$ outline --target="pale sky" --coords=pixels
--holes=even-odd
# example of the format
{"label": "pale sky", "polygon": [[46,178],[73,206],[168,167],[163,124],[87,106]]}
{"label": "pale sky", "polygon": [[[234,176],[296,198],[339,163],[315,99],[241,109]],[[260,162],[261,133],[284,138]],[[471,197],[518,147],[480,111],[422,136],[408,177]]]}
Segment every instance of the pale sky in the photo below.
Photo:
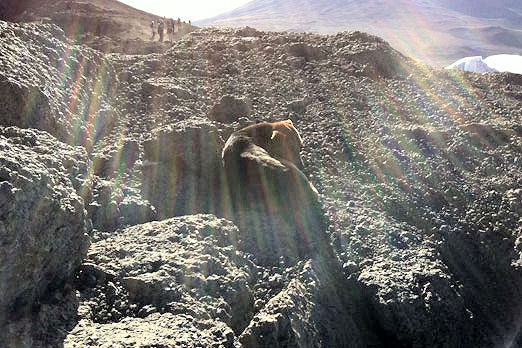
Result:
{"label": "pale sky", "polygon": [[176,18],[180,17],[183,20],[189,21],[187,20],[195,21],[211,17],[234,9],[252,0],[118,0],[138,9],[157,15],[162,16]]}

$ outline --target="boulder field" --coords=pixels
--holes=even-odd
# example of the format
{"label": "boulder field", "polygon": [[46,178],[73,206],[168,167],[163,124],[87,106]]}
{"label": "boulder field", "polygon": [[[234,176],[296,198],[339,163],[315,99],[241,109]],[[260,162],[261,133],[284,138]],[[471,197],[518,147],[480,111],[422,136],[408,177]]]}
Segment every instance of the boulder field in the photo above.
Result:
{"label": "boulder field", "polygon": [[[481,347],[519,347],[522,343],[522,77],[506,73],[477,74],[435,69],[401,55],[381,39],[358,31],[329,35],[266,32],[250,29],[198,29],[172,44],[165,52],[145,55],[106,54],[70,40],[53,24],[17,24],[0,21],[0,290],[0,346],[15,347]],[[248,223],[232,222],[229,218],[232,207],[221,159],[222,148],[231,133],[256,122],[291,119],[305,141],[301,153],[305,175],[318,191],[325,226],[316,230],[328,251],[294,258],[266,259],[270,252],[250,239],[270,227],[258,216],[249,217]]]}

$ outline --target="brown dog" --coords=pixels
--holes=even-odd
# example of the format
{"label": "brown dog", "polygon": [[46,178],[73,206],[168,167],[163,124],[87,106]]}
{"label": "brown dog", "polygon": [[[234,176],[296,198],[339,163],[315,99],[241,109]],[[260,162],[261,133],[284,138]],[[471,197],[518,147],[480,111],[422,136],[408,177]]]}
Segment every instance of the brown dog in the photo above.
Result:
{"label": "brown dog", "polygon": [[[249,126],[233,133],[228,139],[222,152],[222,158],[230,194],[232,212],[231,216],[241,229],[248,231],[251,244],[256,248],[262,248],[265,253],[269,250],[275,253],[274,257],[284,256],[297,258],[309,252],[318,234],[323,233],[324,221],[317,192],[302,171],[304,167],[299,153],[303,145],[303,140],[291,120],[270,123],[265,122]],[[255,226],[266,226],[263,231],[254,231]]]}
{"label": "brown dog", "polygon": [[299,153],[303,144],[303,140],[291,120],[287,120],[271,123],[265,122],[252,125],[233,133],[228,139],[222,152],[222,156],[225,167],[229,161],[227,159],[232,156],[236,155],[252,145],[258,146],[268,152],[270,156],[276,159],[290,162],[302,169],[303,164]]}

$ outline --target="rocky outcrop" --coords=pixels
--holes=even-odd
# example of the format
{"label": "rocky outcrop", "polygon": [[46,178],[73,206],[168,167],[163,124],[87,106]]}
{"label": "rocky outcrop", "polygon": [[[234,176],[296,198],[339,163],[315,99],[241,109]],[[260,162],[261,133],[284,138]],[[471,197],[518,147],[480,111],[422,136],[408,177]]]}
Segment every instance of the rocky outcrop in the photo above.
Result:
{"label": "rocky outcrop", "polygon": [[238,98],[230,95],[226,95],[221,98],[219,102],[211,108],[209,116],[210,119],[224,123],[231,123],[238,120],[239,118],[246,117],[250,115],[252,106],[250,101],[244,98]]}
{"label": "rocky outcrop", "polygon": [[410,64],[407,59],[394,49],[385,41],[377,37],[361,32],[354,31],[354,32],[341,33],[336,35],[339,40],[336,42],[337,50],[334,54],[338,57],[350,63],[343,68],[375,79],[384,78],[398,77],[404,74],[406,66]]}
{"label": "rocky outcrop", "polygon": [[345,282],[339,270],[320,257],[285,269],[268,269],[255,264],[241,233],[231,222],[208,215],[194,215],[134,226],[93,244],[79,275],[78,284],[81,294],[79,306],[80,320],[64,341],[66,346],[82,345],[87,347],[94,346],[125,345],[146,346],[152,342],[160,342],[169,348],[179,345],[195,346],[197,342],[209,345],[256,347],[280,347],[293,346],[312,347],[322,344],[338,346],[364,346],[365,342],[382,343],[383,338],[373,332],[375,319],[365,313],[364,300],[361,290],[355,282]]}
{"label": "rocky outcrop", "polygon": [[278,294],[272,296],[257,313],[238,339],[244,347],[317,347],[321,346],[336,347],[364,347],[370,345],[378,346],[392,342],[385,342],[386,337],[379,337],[378,327],[374,326],[371,317],[366,314],[363,305],[364,301],[360,291],[354,284],[341,280],[335,270],[327,267],[317,259],[297,264],[288,275],[291,279]]}
{"label": "rocky outcrop", "polygon": [[147,200],[142,198],[140,190],[128,187],[122,190],[110,180],[93,177],[91,182],[92,192],[90,199],[86,208],[94,228],[103,232],[112,232],[119,228],[143,223],[156,220],[157,214],[155,207]]}
{"label": "rocky outcrop", "polygon": [[86,162],[86,153],[81,149],[68,146],[57,141],[46,133],[9,127],[0,127],[0,234],[2,242],[0,248],[0,289],[3,295],[0,304],[0,325],[4,325],[8,318],[12,320],[26,315],[32,311],[36,303],[51,291],[60,287],[63,282],[71,278],[81,263],[89,245],[88,233],[90,229],[82,199],[76,192],[82,182],[80,175],[85,172]]}
{"label": "rocky outcrop", "polygon": [[190,90],[179,84],[178,80],[170,78],[150,78],[142,84],[142,98],[143,102],[149,104],[149,108],[152,108],[158,105],[162,105],[170,103],[174,104],[178,102],[178,100],[193,99],[197,97],[192,94]]}
{"label": "rocky outcrop", "polygon": [[[195,215],[130,227],[111,237],[93,244],[80,276],[80,286],[82,294],[79,311],[83,313],[83,318],[66,339],[66,345],[101,346],[120,344],[133,344],[144,347],[151,342],[160,342],[169,347],[184,344],[192,346],[197,342],[204,343],[209,346],[215,344],[233,347],[236,341],[234,332],[241,332],[251,318],[254,302],[253,292],[250,287],[257,273],[256,268],[236,247],[241,243],[238,229],[231,222],[209,215]],[[130,328],[135,328],[134,333],[123,335]]]}
{"label": "rocky outcrop", "polygon": [[223,141],[216,126],[207,120],[199,120],[193,119],[177,123],[172,126],[164,127],[154,130],[149,139],[144,142],[144,155],[142,189],[145,198],[149,200],[156,208],[160,218],[189,214],[210,212],[218,213],[221,206],[220,186],[223,179],[221,160],[221,150],[223,146]]}
{"label": "rocky outcrop", "polygon": [[204,320],[196,321],[190,316],[183,314],[161,313],[153,313],[143,318],[136,318],[128,317],[119,322],[103,324],[80,322],[64,342],[66,347],[112,347],[116,346],[123,347],[149,347],[153,346],[170,347],[213,347],[211,346],[230,348],[235,347],[235,341],[232,330],[221,322],[210,320]]}
{"label": "rocky outcrop", "polygon": [[0,94],[2,98],[0,110],[0,125],[44,130],[68,143],[90,145],[101,138],[103,134],[110,132],[116,113],[111,106],[112,89],[117,83],[112,66],[101,53],[85,47],[68,44],[63,31],[54,25],[16,24],[0,21],[0,32],[2,36],[0,43]]}
{"label": "rocky outcrop", "polygon": [[[387,228],[384,233],[373,224],[379,219],[371,221],[361,216],[352,222],[348,230],[351,235],[346,241],[360,252],[365,253],[364,248],[372,251],[372,259],[357,265],[349,261],[344,264],[344,269],[357,279],[368,301],[367,305],[375,316],[375,321],[382,331],[384,336],[388,336],[398,344],[404,344],[414,338],[411,345],[442,346],[465,345],[467,339],[477,333],[473,328],[474,317],[467,307],[459,284],[452,276],[451,270],[442,261],[435,241],[430,237],[420,238],[419,231],[413,228],[399,225],[391,221],[386,221],[386,217],[381,216],[380,223]],[[343,248],[342,254],[346,255],[348,248]]]}

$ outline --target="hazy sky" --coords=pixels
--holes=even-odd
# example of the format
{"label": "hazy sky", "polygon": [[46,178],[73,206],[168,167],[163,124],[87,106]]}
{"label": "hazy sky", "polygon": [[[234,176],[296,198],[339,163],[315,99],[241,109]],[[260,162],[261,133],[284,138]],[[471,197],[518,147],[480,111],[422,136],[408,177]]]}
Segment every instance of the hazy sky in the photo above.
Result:
{"label": "hazy sky", "polygon": [[161,16],[177,18],[179,17],[183,20],[189,20],[194,21],[211,17],[236,8],[252,0],[164,0],[118,0],[120,1],[141,10]]}

